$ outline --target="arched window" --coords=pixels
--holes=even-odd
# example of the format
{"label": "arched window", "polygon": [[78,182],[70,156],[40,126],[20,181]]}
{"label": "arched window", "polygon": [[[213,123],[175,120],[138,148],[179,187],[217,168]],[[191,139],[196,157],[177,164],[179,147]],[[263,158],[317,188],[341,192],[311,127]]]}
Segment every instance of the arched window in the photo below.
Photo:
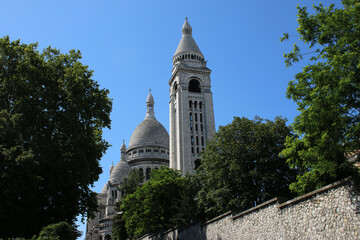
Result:
{"label": "arched window", "polygon": [[199,102],[199,107],[201,111],[202,108],[202,102]]}
{"label": "arched window", "polygon": [[188,89],[190,93],[191,92],[200,93],[201,91],[200,84],[198,80],[193,79],[191,80],[190,80]]}
{"label": "arched window", "polygon": [[195,101],[194,103],[194,107],[196,110],[197,106],[197,101]]}
{"label": "arched window", "polygon": [[201,163],[200,159],[196,159],[194,162],[195,167],[194,170],[196,170],[201,164]]}
{"label": "arched window", "polygon": [[139,171],[139,175],[142,176],[144,175],[143,169],[141,168],[139,168],[138,171]]}
{"label": "arched window", "polygon": [[190,99],[189,104],[189,108],[192,108],[192,101]]}
{"label": "arched window", "polygon": [[151,168],[147,168],[146,171],[146,180],[149,180],[150,178]]}
{"label": "arched window", "polygon": [[111,240],[111,236],[110,235],[106,235],[105,238],[105,240]]}

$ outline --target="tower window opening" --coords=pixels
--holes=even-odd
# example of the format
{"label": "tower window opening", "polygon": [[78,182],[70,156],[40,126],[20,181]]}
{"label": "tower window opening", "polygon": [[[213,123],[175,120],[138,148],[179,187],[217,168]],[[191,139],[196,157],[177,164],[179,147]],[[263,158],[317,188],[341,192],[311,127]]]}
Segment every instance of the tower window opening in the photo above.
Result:
{"label": "tower window opening", "polygon": [[149,180],[150,178],[151,168],[147,168],[146,171],[146,180]]}
{"label": "tower window opening", "polygon": [[197,148],[197,154],[199,154],[199,148]]}
{"label": "tower window opening", "polygon": [[189,101],[189,108],[192,108],[192,101]]}
{"label": "tower window opening", "polygon": [[141,149],[140,148],[139,153],[143,153],[144,151],[145,150]]}
{"label": "tower window opening", "polygon": [[192,131],[193,130],[193,126],[191,122],[190,124],[190,130]]}
{"label": "tower window opening", "polygon": [[196,159],[194,162],[195,167],[194,170],[195,170],[200,167],[201,163],[200,159]]}
{"label": "tower window opening", "polygon": [[159,149],[154,149],[154,152],[159,152]]}
{"label": "tower window opening", "polygon": [[191,137],[191,145],[195,144],[194,143],[194,139],[192,135]]}
{"label": "tower window opening", "polygon": [[194,103],[194,107],[196,110],[197,106],[197,101],[195,101]]}
{"label": "tower window opening", "polygon": [[202,122],[203,121],[201,112],[200,114],[200,122]]}
{"label": "tower window opening", "polygon": [[197,137],[196,135],[196,145],[199,145],[198,135]]}
{"label": "tower window opening", "polygon": [[191,150],[192,154],[194,154],[194,147],[192,147]]}
{"label": "tower window opening", "polygon": [[188,89],[190,93],[191,92],[200,93],[201,91],[200,85],[199,81],[198,81],[194,79],[193,79],[191,80],[190,80]]}
{"label": "tower window opening", "polygon": [[203,147],[204,145],[204,137],[201,137],[201,141]]}
{"label": "tower window opening", "polygon": [[151,149],[146,149],[146,152],[151,152]]}
{"label": "tower window opening", "polygon": [[201,132],[203,132],[203,124],[200,125],[201,129]]}
{"label": "tower window opening", "polygon": [[161,150],[161,153],[165,153],[165,150]]}
{"label": "tower window opening", "polygon": [[202,108],[202,102],[199,102],[199,107],[201,111]]}
{"label": "tower window opening", "polygon": [[196,133],[198,130],[198,124],[195,124]]}
{"label": "tower window opening", "polygon": [[197,122],[197,113],[195,113],[195,122]]}
{"label": "tower window opening", "polygon": [[190,113],[190,121],[191,123],[193,119],[192,118],[192,113]]}

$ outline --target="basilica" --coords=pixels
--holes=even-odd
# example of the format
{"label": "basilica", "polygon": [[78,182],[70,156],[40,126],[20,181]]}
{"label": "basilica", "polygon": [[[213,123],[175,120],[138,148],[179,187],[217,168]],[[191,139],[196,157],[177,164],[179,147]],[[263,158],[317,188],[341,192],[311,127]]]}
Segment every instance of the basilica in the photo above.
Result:
{"label": "basilica", "polygon": [[162,124],[156,120],[154,110],[155,102],[150,90],[146,100],[147,108],[145,118],[135,129],[131,137],[127,148],[124,141],[121,147],[121,157],[117,164],[110,167],[110,177],[108,181],[97,195],[99,210],[94,219],[88,219],[86,229],[86,239],[91,240],[95,239],[106,240],[112,239],[112,226],[113,218],[116,213],[115,203],[123,198],[124,194],[119,189],[124,180],[132,170],[137,170],[145,176],[144,181],[149,180],[151,170],[164,166],[179,170],[184,174],[193,173],[200,163],[200,153],[205,147],[206,142],[215,132],[215,127],[210,75],[212,71],[206,67],[207,62],[196,43],[192,35],[192,29],[186,17],[182,30],[182,37],[173,57],[173,65],[172,74],[168,83],[170,88],[169,111],[170,127],[169,125],[170,135]]}

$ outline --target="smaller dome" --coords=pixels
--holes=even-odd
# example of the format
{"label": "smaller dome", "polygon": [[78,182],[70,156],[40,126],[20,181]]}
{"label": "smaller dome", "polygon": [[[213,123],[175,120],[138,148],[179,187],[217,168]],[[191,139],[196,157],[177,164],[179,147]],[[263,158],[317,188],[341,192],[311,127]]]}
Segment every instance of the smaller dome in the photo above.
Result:
{"label": "smaller dome", "polygon": [[131,168],[130,164],[123,160],[120,160],[113,169],[110,176],[110,182],[114,184],[118,184],[123,181],[124,178],[127,177],[130,172],[132,168]]}

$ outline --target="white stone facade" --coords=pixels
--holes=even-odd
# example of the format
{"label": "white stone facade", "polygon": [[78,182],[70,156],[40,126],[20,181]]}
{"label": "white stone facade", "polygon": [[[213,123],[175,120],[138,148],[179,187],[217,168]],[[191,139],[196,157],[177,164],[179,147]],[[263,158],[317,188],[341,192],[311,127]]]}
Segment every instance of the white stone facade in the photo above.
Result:
{"label": "white stone facade", "polygon": [[170,167],[174,169],[181,170],[184,174],[189,173],[193,173],[199,163],[200,154],[204,149],[206,145],[206,141],[215,133],[215,127],[210,75],[212,71],[206,67],[206,63],[202,54],[192,36],[192,29],[186,18],[182,31],[183,35],[173,59],[174,66],[172,71],[172,75],[169,81],[170,91],[169,113],[170,119]]}
{"label": "white stone facade", "polygon": [[133,133],[129,142],[129,146],[127,149],[124,142],[121,148],[121,159],[116,165],[111,167],[110,172],[110,178],[101,191],[97,196],[99,209],[94,219],[88,219],[86,233],[86,240],[107,240],[112,239],[112,232],[113,216],[117,213],[115,209],[116,202],[121,200],[125,194],[119,190],[124,180],[132,170],[140,171],[144,176],[144,181],[149,180],[151,169],[157,169],[161,166],[169,166],[169,136],[165,128],[156,120],[154,112],[154,100],[150,92],[146,102],[147,106],[147,111],[145,119],[137,126]]}
{"label": "white stone facade", "polygon": [[150,92],[146,101],[147,109],[145,119],[137,126],[132,135],[127,149],[124,143],[121,148],[121,159],[116,165],[111,167],[109,180],[98,195],[99,211],[94,219],[89,219],[87,223],[86,240],[107,240],[112,238],[112,219],[116,213],[115,204],[123,198],[124,193],[119,190],[125,177],[134,169],[143,173],[146,182],[152,169],[156,169],[162,166],[168,166],[186,173],[193,173],[200,156],[200,152],[204,150],[206,142],[215,132],[214,114],[213,107],[210,76],[211,70],[207,68],[203,55],[192,37],[192,30],[186,18],[182,31],[183,36],[173,58],[174,67],[172,71],[172,76],[169,82],[170,88],[170,137],[163,125],[156,120],[154,110],[154,99]]}

